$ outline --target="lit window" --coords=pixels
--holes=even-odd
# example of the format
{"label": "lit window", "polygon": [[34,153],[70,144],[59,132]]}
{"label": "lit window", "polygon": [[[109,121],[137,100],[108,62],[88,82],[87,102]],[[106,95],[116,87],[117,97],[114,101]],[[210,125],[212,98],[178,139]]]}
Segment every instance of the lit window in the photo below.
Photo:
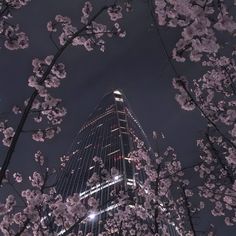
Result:
{"label": "lit window", "polygon": [[115,97],[115,100],[121,102],[123,102],[123,98],[121,98]]}

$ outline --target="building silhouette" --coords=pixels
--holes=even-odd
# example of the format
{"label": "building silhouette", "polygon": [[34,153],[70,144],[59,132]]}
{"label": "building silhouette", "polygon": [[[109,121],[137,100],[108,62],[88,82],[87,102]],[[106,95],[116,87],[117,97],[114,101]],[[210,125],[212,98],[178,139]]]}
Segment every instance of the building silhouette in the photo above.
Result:
{"label": "building silhouette", "polygon": [[[133,162],[129,160],[129,153],[136,148],[135,137],[144,142],[144,146],[148,149],[150,147],[145,134],[131,109],[125,96],[120,90],[115,90],[104,96],[99,104],[88,118],[81,128],[71,148],[72,155],[65,168],[58,180],[57,191],[64,197],[77,193],[80,194],[81,199],[85,199],[92,196],[100,201],[101,209],[97,212],[91,212],[85,224],[81,224],[76,230],[82,230],[84,234],[92,231],[96,236],[104,227],[103,222],[109,217],[108,213],[117,207],[117,202],[111,199],[111,195],[112,191],[117,191],[121,190],[130,191],[136,183],[137,175],[140,181],[145,178],[143,174],[135,171]],[[97,165],[94,161],[97,157],[102,160],[103,165],[103,169],[110,171],[111,169],[118,170],[117,173],[113,173],[112,177],[107,179],[106,176],[107,173],[99,172],[100,165]],[[88,184],[94,173],[99,173],[100,182],[92,186]]]}

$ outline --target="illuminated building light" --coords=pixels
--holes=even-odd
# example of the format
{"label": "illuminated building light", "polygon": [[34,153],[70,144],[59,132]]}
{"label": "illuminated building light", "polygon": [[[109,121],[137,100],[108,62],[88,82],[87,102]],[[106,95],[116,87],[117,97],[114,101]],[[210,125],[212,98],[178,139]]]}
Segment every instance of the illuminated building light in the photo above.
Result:
{"label": "illuminated building light", "polygon": [[120,151],[120,149],[118,149],[108,154],[107,155],[109,156],[114,154]]}
{"label": "illuminated building light", "polygon": [[149,193],[149,192],[146,188],[145,191],[144,189],[145,193]]}
{"label": "illuminated building light", "polygon": [[122,179],[120,175],[119,178],[113,180],[104,185],[102,185],[100,184],[92,188],[91,189],[84,192],[80,193],[80,199],[83,199],[87,197],[92,195],[93,194],[102,190],[119,182],[123,180],[123,177]]}
{"label": "illuminated building light", "polygon": [[124,159],[129,161],[130,162],[134,159],[127,157],[124,158]]}
{"label": "illuminated building light", "polygon": [[86,146],[85,149],[86,149],[92,146],[92,144],[90,144]]}
{"label": "illuminated building light", "polygon": [[95,123],[99,120],[114,112],[116,110],[112,109],[110,110],[109,110],[101,115],[99,116],[87,123],[83,126],[82,127],[80,131],[78,132],[80,133],[86,128],[94,124]]}
{"label": "illuminated building light", "polygon": [[[126,206],[132,203],[125,201],[120,202],[114,199],[114,193],[121,191],[126,190],[129,195],[138,185],[142,192],[147,195],[151,194],[151,190],[144,186],[146,178],[142,171],[136,171],[135,167],[135,163],[128,155],[136,146],[135,137],[144,142],[144,147],[148,150],[150,146],[146,136],[130,107],[128,101],[121,91],[115,89],[104,97],[88,118],[73,141],[69,150],[70,155],[74,151],[79,150],[78,153],[73,153],[70,157],[67,164],[67,169],[59,174],[59,178],[56,185],[57,193],[61,194],[64,199],[76,192],[78,193],[82,202],[86,201],[90,197],[99,198],[99,209],[94,209],[87,213],[80,224],[73,230],[76,235],[81,230],[85,236],[92,231],[93,235],[99,235],[104,228],[104,225],[109,217],[109,212],[115,211],[120,206]],[[105,169],[109,171],[113,167],[118,170],[119,175],[116,174],[108,179],[106,177],[96,172],[100,165]],[[91,187],[87,184],[94,172],[98,174],[99,182]],[[178,236],[174,233],[175,227],[170,220],[168,230],[171,236]],[[63,226],[57,227],[56,235],[62,236],[66,232],[62,230]],[[166,206],[159,205],[159,209],[167,214]],[[100,159],[95,163],[93,159],[96,154]],[[150,214],[150,220],[153,224],[155,220]],[[143,199],[139,199],[138,203],[143,205]],[[73,169],[74,175],[69,174]],[[137,204],[129,207],[138,207]],[[155,198],[153,201],[157,201]]]}
{"label": "illuminated building light", "polygon": [[97,214],[96,213],[92,213],[87,217],[91,220],[95,219],[95,218]]}
{"label": "illuminated building light", "polygon": [[119,129],[120,128],[114,128],[116,129],[112,129],[111,132],[111,133]]}
{"label": "illuminated building light", "polygon": [[60,235],[61,235],[65,233],[66,232],[65,228],[64,230],[62,230],[57,234]]}
{"label": "illuminated building light", "polygon": [[127,179],[127,185],[134,186],[136,185],[136,183],[134,179]]}
{"label": "illuminated building light", "polygon": [[118,180],[120,177],[119,176],[115,176],[114,179],[114,180]]}
{"label": "illuminated building light", "polygon": [[119,90],[115,90],[113,93],[115,94],[122,95],[122,94]]}
{"label": "illuminated building light", "polygon": [[126,180],[133,182],[134,182],[134,179],[129,179],[129,178]]}
{"label": "illuminated building light", "polygon": [[121,98],[115,97],[115,100],[121,102],[125,101],[122,99],[124,98]]}
{"label": "illuminated building light", "polygon": [[102,148],[106,148],[112,145],[111,144],[111,143],[110,143],[106,145]]}

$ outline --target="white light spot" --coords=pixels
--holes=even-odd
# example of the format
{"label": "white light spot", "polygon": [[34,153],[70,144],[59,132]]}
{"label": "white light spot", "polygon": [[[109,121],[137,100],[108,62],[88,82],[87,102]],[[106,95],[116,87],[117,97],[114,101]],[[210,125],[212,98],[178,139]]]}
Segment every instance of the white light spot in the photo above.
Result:
{"label": "white light spot", "polygon": [[115,94],[122,95],[120,91],[119,90],[115,90],[113,93]]}
{"label": "white light spot", "polygon": [[91,220],[93,220],[96,216],[96,214],[94,213],[92,213],[87,217]]}
{"label": "white light spot", "polygon": [[118,180],[119,178],[119,176],[115,176],[114,179],[114,180]]}
{"label": "white light spot", "polygon": [[124,99],[120,98],[115,97],[115,100],[121,102],[123,102],[123,100]]}

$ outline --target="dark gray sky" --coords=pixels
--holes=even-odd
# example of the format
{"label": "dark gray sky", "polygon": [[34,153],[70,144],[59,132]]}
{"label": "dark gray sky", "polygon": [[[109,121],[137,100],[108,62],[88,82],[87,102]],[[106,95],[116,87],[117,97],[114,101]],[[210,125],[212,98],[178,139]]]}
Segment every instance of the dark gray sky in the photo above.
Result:
{"label": "dark gray sky", "polygon": [[[56,157],[65,153],[77,132],[89,114],[98,103],[102,96],[115,88],[121,88],[125,93],[133,110],[150,139],[154,130],[165,133],[167,143],[174,147],[180,159],[187,165],[196,162],[198,153],[195,143],[196,138],[200,137],[201,133],[204,129],[205,123],[198,112],[186,112],[180,109],[174,98],[175,93],[171,84],[173,73],[168,63],[156,31],[151,27],[152,19],[149,13],[147,3],[135,0],[133,13],[128,15],[124,23],[127,33],[127,37],[123,39],[108,39],[105,53],[95,51],[87,52],[82,48],[69,48],[59,61],[65,62],[68,75],[57,93],[63,100],[68,113],[62,126],[62,134],[45,145],[34,145],[26,134],[22,134],[10,167],[19,171],[23,168],[27,174],[32,170],[32,152],[42,147],[50,163],[55,163]],[[79,24],[80,19],[81,1],[75,0],[43,0],[37,1],[33,0],[27,7],[15,13],[15,21],[19,22],[23,31],[29,35],[31,44],[29,48],[23,51],[11,52],[4,49],[0,50],[0,69],[1,75],[0,98],[0,112],[8,112],[14,104],[20,104],[33,92],[27,86],[27,80],[32,71],[31,60],[35,57],[42,58],[55,52],[53,45],[50,41],[45,24],[57,14],[68,15],[73,19],[75,26]],[[171,49],[179,37],[177,32],[162,30],[162,34],[168,49]],[[185,66],[178,66],[179,70],[192,78],[198,74],[198,69],[190,64]],[[234,235],[232,230],[222,226],[217,235]],[[1,147],[0,164],[7,149]],[[204,224],[209,224],[212,219],[203,216]]]}

